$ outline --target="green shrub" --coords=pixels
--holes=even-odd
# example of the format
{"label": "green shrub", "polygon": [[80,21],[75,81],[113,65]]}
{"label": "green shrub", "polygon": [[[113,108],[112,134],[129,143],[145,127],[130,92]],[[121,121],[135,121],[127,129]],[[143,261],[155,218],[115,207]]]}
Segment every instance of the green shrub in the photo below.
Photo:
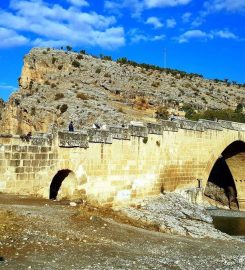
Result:
{"label": "green shrub", "polygon": [[167,120],[169,115],[169,114],[166,107],[162,106],[159,106],[156,112],[156,118],[160,119],[164,119]]}
{"label": "green shrub", "polygon": [[37,108],[33,107],[31,109],[31,114],[33,117],[36,113],[36,109]]}
{"label": "green shrub", "polygon": [[79,54],[78,54],[76,58],[79,60],[83,59],[84,58],[83,55]]}
{"label": "green shrub", "polygon": [[66,47],[67,51],[72,51],[72,47],[68,45]]}
{"label": "green shrub", "polygon": [[55,96],[55,100],[59,100],[63,98],[64,98],[64,94],[62,93],[56,93]]}
{"label": "green shrub", "polygon": [[97,68],[95,71],[95,73],[99,73],[98,74],[101,72],[101,68]]}
{"label": "green shrub", "polygon": [[86,94],[82,93],[77,93],[76,97],[83,100],[88,100],[89,98]]}
{"label": "green shrub", "polygon": [[73,66],[77,68],[80,67],[80,63],[76,60],[75,59],[72,63],[72,67]]}
{"label": "green shrub", "polygon": [[52,64],[56,64],[55,63],[57,59],[58,58],[52,57]]}
{"label": "green shrub", "polygon": [[154,87],[159,87],[160,86],[160,82],[154,82],[150,85]]}
{"label": "green shrub", "polygon": [[62,114],[63,113],[67,111],[68,107],[68,105],[67,104],[63,104],[60,106],[60,110]]}

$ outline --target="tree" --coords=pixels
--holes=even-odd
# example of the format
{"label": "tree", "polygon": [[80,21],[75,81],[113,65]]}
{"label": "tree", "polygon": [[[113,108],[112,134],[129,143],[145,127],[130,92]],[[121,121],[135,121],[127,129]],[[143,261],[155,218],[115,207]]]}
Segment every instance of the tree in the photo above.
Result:
{"label": "tree", "polygon": [[66,47],[67,51],[71,51],[72,49],[72,47],[68,45]]}
{"label": "tree", "polygon": [[126,57],[121,57],[123,58],[118,58],[117,60],[117,64],[118,63],[126,64],[128,61]]}
{"label": "tree", "polygon": [[162,106],[159,106],[156,112],[156,118],[160,119],[164,119],[167,120],[169,115],[169,114],[166,107]]}
{"label": "tree", "polygon": [[243,111],[243,104],[241,103],[239,103],[236,108],[235,111],[237,113],[242,113]]}
{"label": "tree", "polygon": [[185,104],[182,108],[182,109],[185,113],[185,117],[188,119],[192,119],[196,113],[192,106],[188,104]]}

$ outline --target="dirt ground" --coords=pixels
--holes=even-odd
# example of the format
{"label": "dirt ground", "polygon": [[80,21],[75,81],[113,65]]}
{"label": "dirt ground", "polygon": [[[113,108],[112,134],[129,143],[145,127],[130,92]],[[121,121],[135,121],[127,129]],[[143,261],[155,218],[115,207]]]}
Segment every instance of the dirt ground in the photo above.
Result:
{"label": "dirt ground", "polygon": [[95,208],[78,204],[74,206],[70,206],[69,202],[59,202],[47,200],[0,194],[0,269],[13,270],[31,269],[40,270],[66,269],[70,270],[85,269],[119,269],[154,269],[158,270],[169,269],[210,269],[233,269],[245,269],[245,243],[235,241],[227,241],[207,239],[199,239],[170,235],[157,232],[154,228],[140,228],[140,224],[136,227],[131,225],[130,221],[109,210],[99,210]]}

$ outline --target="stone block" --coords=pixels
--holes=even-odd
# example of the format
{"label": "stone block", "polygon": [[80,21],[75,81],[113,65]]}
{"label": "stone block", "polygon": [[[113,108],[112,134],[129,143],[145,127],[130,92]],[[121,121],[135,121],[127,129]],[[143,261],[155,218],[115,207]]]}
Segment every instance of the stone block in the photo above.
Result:
{"label": "stone block", "polygon": [[20,153],[12,153],[11,159],[15,159],[19,160],[20,158]]}
{"label": "stone block", "polygon": [[20,160],[9,160],[8,162],[9,166],[15,167],[20,166]]}
{"label": "stone block", "polygon": [[159,124],[149,123],[147,123],[148,132],[149,134],[153,134],[162,135],[163,133],[163,126]]}
{"label": "stone block", "polygon": [[5,159],[11,159],[11,153],[9,153],[5,152]]}
{"label": "stone block", "polygon": [[196,121],[186,120],[177,120],[176,122],[178,123],[180,128],[182,129],[191,130],[199,131],[203,132],[205,129],[202,123]]}
{"label": "stone block", "polygon": [[113,139],[126,140],[130,140],[131,136],[129,129],[122,127],[109,127],[109,130],[111,134]]}
{"label": "stone block", "polygon": [[15,170],[15,171],[17,174],[22,173],[24,173],[24,167],[17,167]]}
{"label": "stone block", "polygon": [[89,142],[99,143],[112,144],[112,134],[107,130],[94,129],[90,129],[88,130]]}
{"label": "stone block", "polygon": [[148,137],[148,131],[147,127],[143,126],[130,125],[129,128],[129,129],[131,136],[140,137],[144,137],[144,138]]}
{"label": "stone block", "polygon": [[5,145],[4,147],[4,151],[7,152],[11,152],[12,150],[12,146],[10,145]]}
{"label": "stone block", "polygon": [[31,166],[31,164],[32,164],[30,160],[23,160],[23,166],[26,167]]}
{"label": "stone block", "polygon": [[223,130],[221,123],[217,122],[204,119],[201,119],[197,122],[201,123],[204,127],[204,128],[209,129],[221,131]]}
{"label": "stone block", "polygon": [[174,121],[162,120],[161,123],[163,131],[168,131],[177,132],[178,130],[178,123]]}
{"label": "stone block", "polygon": [[22,160],[26,159],[30,159],[30,154],[28,153],[21,153],[20,159],[21,157]]}
{"label": "stone block", "polygon": [[36,137],[32,137],[31,140],[31,144],[33,145],[44,146],[46,144],[47,140],[46,138]]}
{"label": "stone block", "polygon": [[74,147],[87,148],[89,147],[88,142],[88,135],[83,133],[75,132],[58,132],[58,136],[59,144],[60,147],[72,148]]}
{"label": "stone block", "polygon": [[40,148],[37,146],[28,146],[28,152],[32,153],[36,153],[40,152]]}
{"label": "stone block", "polygon": [[50,147],[41,147],[41,152],[44,153],[49,152],[50,151]]}

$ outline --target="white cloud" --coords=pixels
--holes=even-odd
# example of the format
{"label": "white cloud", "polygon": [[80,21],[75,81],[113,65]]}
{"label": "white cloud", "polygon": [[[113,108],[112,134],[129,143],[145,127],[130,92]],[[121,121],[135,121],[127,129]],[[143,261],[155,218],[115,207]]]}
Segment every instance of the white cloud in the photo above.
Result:
{"label": "white cloud", "polygon": [[192,13],[188,12],[187,12],[183,14],[182,17],[182,22],[184,23],[188,23],[189,22],[192,15]]}
{"label": "white cloud", "polygon": [[176,26],[176,22],[175,19],[167,19],[166,22],[167,28],[174,28]]}
{"label": "white cloud", "polygon": [[157,35],[151,38],[153,39],[150,40],[155,41],[163,40],[167,37],[165,35]]}
{"label": "white cloud", "polygon": [[11,47],[21,46],[27,44],[29,40],[25,37],[21,35],[20,35],[14,31],[6,28],[0,27],[0,40],[1,40],[0,44],[0,48],[4,48]]}
{"label": "white cloud", "polygon": [[87,1],[83,0],[68,0],[66,1],[74,5],[75,6],[81,7],[84,6],[89,6],[89,3]]}
{"label": "white cloud", "polygon": [[194,39],[204,41],[210,40],[215,38],[232,39],[238,39],[238,37],[233,33],[226,29],[224,30],[218,30],[207,32],[206,32],[199,30],[191,30],[187,31],[178,37],[177,39],[179,43],[186,43]]}
{"label": "white cloud", "polygon": [[70,44],[74,46],[86,45],[95,46],[111,49],[125,45],[124,30],[121,26],[114,26],[116,23],[116,18],[113,16],[105,16],[92,12],[83,12],[75,7],[70,7],[66,9],[59,5],[55,4],[51,5],[41,0],[26,1],[26,0],[19,1],[13,0],[10,5],[13,12],[0,10],[0,26],[7,28],[23,33],[30,33],[34,36],[32,43],[35,45],[45,46],[45,44],[52,44],[55,46]]}
{"label": "white cloud", "polygon": [[192,1],[190,0],[146,0],[145,1],[144,0],[146,7],[151,8],[168,7],[172,7],[180,5],[185,5],[190,3]]}
{"label": "white cloud", "polygon": [[238,37],[233,33],[228,30],[220,30],[218,31],[214,31],[213,34],[218,37],[226,39],[238,39]]}
{"label": "white cloud", "polygon": [[145,23],[147,24],[151,24],[152,25],[156,28],[160,28],[164,26],[163,25],[160,20],[156,17],[149,17],[146,21]]}
{"label": "white cloud", "polygon": [[3,89],[4,90],[13,91],[17,90],[17,87],[10,85],[9,85],[5,83],[0,83],[0,89],[2,90]]}
{"label": "white cloud", "polygon": [[181,5],[185,5],[189,4],[192,0],[106,0],[104,5],[106,9],[110,10],[112,12],[118,12],[118,10],[123,8],[127,8],[132,10],[132,15],[135,17],[139,17],[143,11],[147,9],[158,8],[175,7]]}
{"label": "white cloud", "polygon": [[209,38],[213,38],[211,37],[207,34],[207,33],[200,30],[191,30],[187,31],[178,37],[179,44],[180,43],[185,43],[190,42],[188,41],[192,39],[207,40]]}
{"label": "white cloud", "polygon": [[131,43],[138,43],[142,41],[146,41],[144,42],[151,41],[149,42],[155,41],[159,41],[165,39],[166,36],[164,35],[159,35],[151,36],[146,34],[142,31],[137,28],[133,28],[135,29],[131,29],[128,33],[128,35],[130,39]]}
{"label": "white cloud", "polygon": [[245,1],[243,0],[211,0],[213,1],[208,1],[204,3],[204,5],[207,9],[209,12],[225,10],[231,12],[241,11],[245,11]]}

